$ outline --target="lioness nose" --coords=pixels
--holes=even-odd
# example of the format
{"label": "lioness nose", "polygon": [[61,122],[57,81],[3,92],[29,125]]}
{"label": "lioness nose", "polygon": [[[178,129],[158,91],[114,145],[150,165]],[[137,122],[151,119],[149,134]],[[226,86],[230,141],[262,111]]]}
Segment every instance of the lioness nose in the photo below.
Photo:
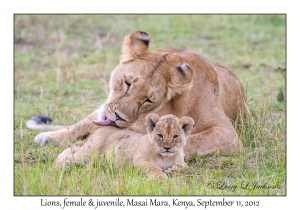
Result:
{"label": "lioness nose", "polygon": [[164,146],[165,149],[168,150],[172,147],[171,146],[167,147],[168,146]]}

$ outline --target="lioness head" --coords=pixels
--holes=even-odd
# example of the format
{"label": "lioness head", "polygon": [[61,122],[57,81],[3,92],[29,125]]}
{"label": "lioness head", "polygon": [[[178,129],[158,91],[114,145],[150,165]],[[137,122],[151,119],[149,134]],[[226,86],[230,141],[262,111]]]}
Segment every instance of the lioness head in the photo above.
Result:
{"label": "lioness head", "polygon": [[186,143],[187,136],[191,133],[194,126],[194,122],[192,118],[188,117],[183,117],[179,120],[178,118],[173,115],[165,115],[160,118],[157,114],[151,113],[146,116],[145,123],[147,132],[149,137],[155,148],[157,154],[164,156],[173,156],[179,148],[183,148]]}
{"label": "lioness head", "polygon": [[165,101],[169,100],[175,95],[188,87],[192,79],[193,72],[182,56],[177,55],[182,50],[174,49],[169,49],[151,52],[147,51],[150,40],[150,36],[147,32],[137,31],[126,37],[123,44],[121,60],[119,65],[113,70],[110,81],[110,93],[106,105],[105,113],[107,118],[112,121],[120,127],[127,127],[131,125],[143,114],[154,112],[160,108]]}

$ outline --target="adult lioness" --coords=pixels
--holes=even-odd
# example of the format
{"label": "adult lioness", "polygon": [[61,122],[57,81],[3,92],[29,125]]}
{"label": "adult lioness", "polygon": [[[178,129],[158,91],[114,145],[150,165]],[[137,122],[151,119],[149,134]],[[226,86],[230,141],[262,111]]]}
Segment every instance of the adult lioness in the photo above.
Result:
{"label": "adult lioness", "polygon": [[[58,157],[56,161],[56,166],[60,166],[66,164],[81,163],[89,160],[89,159],[92,154],[99,155],[104,155],[108,158],[114,157],[116,165],[117,164],[126,158],[131,164],[138,167],[145,168],[148,175],[158,178],[168,178],[162,171],[173,172],[183,169],[186,165],[184,161],[184,153],[183,148],[186,143],[186,139],[193,129],[194,123],[193,119],[189,117],[182,117],[180,120],[173,115],[166,115],[160,118],[155,113],[151,113],[146,116],[145,124],[148,135],[145,135],[124,129],[120,131],[117,127],[109,126],[104,129],[95,131],[87,143],[83,145],[81,142],[77,142],[67,149],[62,152]],[[97,133],[103,137],[101,139],[97,138]]]}
{"label": "adult lioness", "polygon": [[[113,70],[110,80],[110,94],[105,103],[97,110],[78,123],[57,131],[40,133],[35,139],[36,142],[45,145],[52,139],[59,143],[67,140],[74,140],[81,136],[91,134],[98,129],[107,129],[94,123],[105,125],[115,125],[121,128],[114,132],[122,132],[122,127],[126,127],[136,132],[145,134],[146,130],[143,122],[147,113],[154,112],[160,116],[168,114],[172,114],[178,117],[189,116],[195,120],[195,127],[184,149],[188,158],[194,153],[203,155],[217,151],[221,153],[227,153],[236,151],[238,142],[238,136],[230,120],[236,120],[240,113],[242,117],[247,109],[244,99],[243,88],[236,75],[224,67],[215,64],[208,61],[199,54],[193,51],[176,49],[166,49],[149,52],[148,47],[150,40],[150,36],[147,32],[137,31],[125,38],[122,49],[120,64]],[[37,126],[31,126],[34,130]],[[102,138],[100,134],[98,138]]]}

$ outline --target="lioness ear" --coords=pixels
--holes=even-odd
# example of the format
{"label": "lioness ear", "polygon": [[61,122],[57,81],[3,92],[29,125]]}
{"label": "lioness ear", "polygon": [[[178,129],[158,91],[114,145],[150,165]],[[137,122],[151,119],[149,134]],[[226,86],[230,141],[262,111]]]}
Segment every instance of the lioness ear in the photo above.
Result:
{"label": "lioness ear", "polygon": [[130,61],[136,58],[148,50],[148,46],[150,42],[150,34],[146,33],[148,32],[141,31],[137,31],[126,37],[125,38],[123,43],[122,50],[121,61],[122,63]]}
{"label": "lioness ear", "polygon": [[190,68],[188,64],[184,64],[180,65],[170,69],[170,76],[169,80],[168,85],[167,99],[169,100],[179,93],[180,94],[184,89],[188,87],[191,81],[193,76],[193,72],[191,68]]}
{"label": "lioness ear", "polygon": [[186,136],[190,135],[194,127],[194,120],[192,118],[188,117],[183,117],[179,120],[179,124],[180,124],[182,129]]}
{"label": "lioness ear", "polygon": [[151,113],[147,115],[145,119],[145,124],[147,133],[151,133],[154,129],[155,128],[157,123],[159,120],[160,119],[158,115],[154,113]]}

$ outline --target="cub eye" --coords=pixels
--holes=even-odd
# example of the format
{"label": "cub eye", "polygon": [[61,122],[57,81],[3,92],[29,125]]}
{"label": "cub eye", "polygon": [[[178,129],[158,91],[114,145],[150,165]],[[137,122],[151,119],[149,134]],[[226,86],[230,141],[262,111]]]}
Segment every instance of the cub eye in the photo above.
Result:
{"label": "cub eye", "polygon": [[161,134],[157,134],[158,137],[162,139],[163,137],[163,135]]}
{"label": "cub eye", "polygon": [[177,139],[179,136],[180,135],[173,135],[173,140]]}
{"label": "cub eye", "polygon": [[124,81],[127,86],[128,90],[130,88],[131,84],[130,82],[129,84],[129,82],[125,80],[126,81]]}

